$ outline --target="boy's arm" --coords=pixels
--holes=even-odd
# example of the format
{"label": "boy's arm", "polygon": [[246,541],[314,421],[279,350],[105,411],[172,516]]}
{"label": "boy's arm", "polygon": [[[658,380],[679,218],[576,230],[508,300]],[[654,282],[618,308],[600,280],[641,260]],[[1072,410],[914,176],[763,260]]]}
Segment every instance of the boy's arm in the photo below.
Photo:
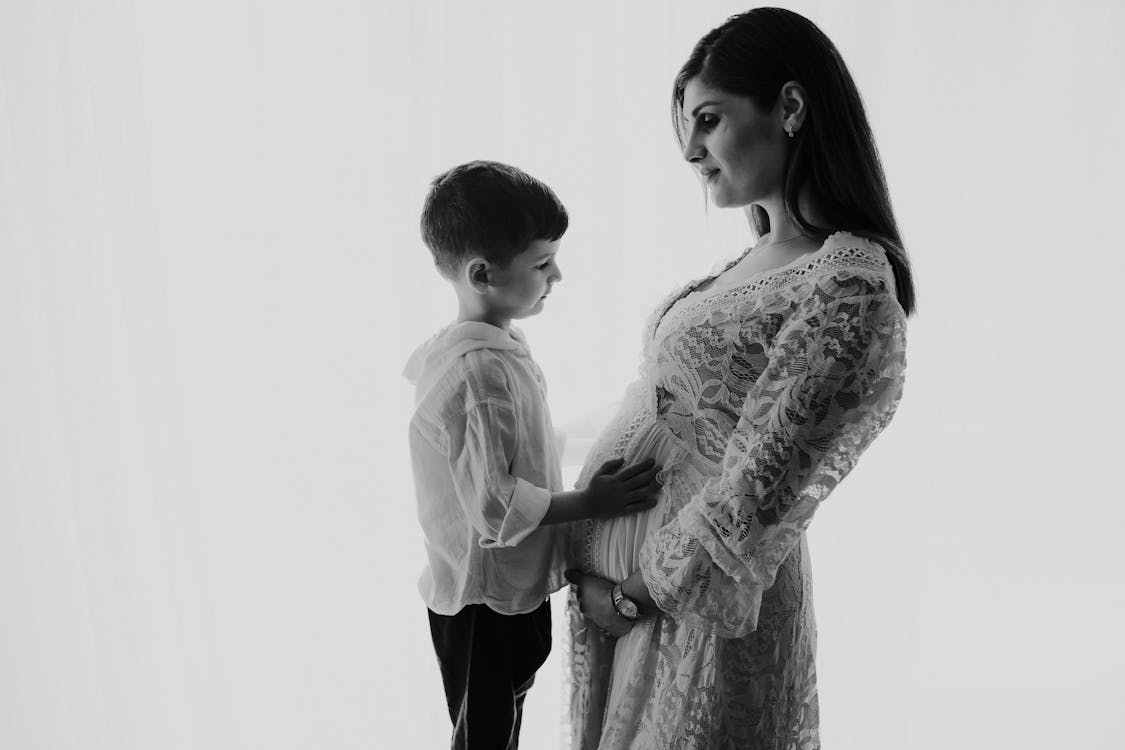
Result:
{"label": "boy's arm", "polygon": [[506,547],[516,545],[538,527],[551,505],[552,493],[511,474],[510,468],[517,441],[518,427],[513,406],[508,402],[488,400],[475,403],[456,420],[445,425],[449,451],[448,458],[455,492],[469,521],[479,534],[481,547]]}
{"label": "boy's arm", "polygon": [[660,486],[655,477],[659,469],[651,460],[622,468],[621,460],[606,462],[586,489],[552,493],[511,474],[510,468],[517,441],[518,427],[513,406],[506,401],[486,400],[475,404],[453,423],[445,425],[449,448],[449,461],[455,492],[470,522],[480,535],[482,548],[515,546],[541,525],[556,524],[594,517],[607,518],[644,510],[655,505]]}
{"label": "boy's arm", "polygon": [[547,511],[540,523],[541,526],[577,521],[591,517],[589,495],[585,490],[572,490],[553,493]]}
{"label": "boy's arm", "polygon": [[614,459],[603,464],[585,489],[555,493],[540,525],[563,523],[590,518],[609,518],[632,513],[654,507],[661,487],[655,476],[661,469],[651,459],[625,467],[622,459]]}

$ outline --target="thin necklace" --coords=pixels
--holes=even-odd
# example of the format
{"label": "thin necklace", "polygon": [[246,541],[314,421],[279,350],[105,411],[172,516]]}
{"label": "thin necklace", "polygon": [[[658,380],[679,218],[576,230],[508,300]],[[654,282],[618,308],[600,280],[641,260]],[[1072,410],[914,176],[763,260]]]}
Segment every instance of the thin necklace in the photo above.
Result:
{"label": "thin necklace", "polygon": [[796,239],[807,236],[804,232],[800,232],[793,236],[783,240],[772,242],[766,245],[762,245],[761,247],[769,247],[787,243]]}

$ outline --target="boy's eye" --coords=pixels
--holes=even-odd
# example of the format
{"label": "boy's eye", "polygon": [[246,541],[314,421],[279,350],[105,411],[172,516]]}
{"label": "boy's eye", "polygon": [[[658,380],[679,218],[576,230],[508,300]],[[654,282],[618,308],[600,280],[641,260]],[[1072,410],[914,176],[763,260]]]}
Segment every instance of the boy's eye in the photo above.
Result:
{"label": "boy's eye", "polygon": [[544,270],[550,265],[551,261],[547,261],[535,267],[540,270]]}

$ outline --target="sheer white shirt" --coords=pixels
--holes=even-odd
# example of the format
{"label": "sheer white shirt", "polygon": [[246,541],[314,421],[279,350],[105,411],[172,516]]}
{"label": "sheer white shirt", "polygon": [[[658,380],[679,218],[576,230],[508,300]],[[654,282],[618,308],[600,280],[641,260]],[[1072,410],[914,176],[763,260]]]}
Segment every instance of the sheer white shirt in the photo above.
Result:
{"label": "sheer white shirt", "polygon": [[416,385],[415,411],[408,430],[419,520],[424,533],[428,563],[419,580],[419,590],[429,610],[450,616],[469,604],[483,603],[503,615],[534,611],[548,595],[564,586],[565,554],[563,530],[556,526],[539,527],[554,492],[562,489],[558,448],[546,401],[546,387],[541,372],[532,359],[523,336],[516,328],[507,331],[485,323],[453,323],[416,351],[405,373]]}

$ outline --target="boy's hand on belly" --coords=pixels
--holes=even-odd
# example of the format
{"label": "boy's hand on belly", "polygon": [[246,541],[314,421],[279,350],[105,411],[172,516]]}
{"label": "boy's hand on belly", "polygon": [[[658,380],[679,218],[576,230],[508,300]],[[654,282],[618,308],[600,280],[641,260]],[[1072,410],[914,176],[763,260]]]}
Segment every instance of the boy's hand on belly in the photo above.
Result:
{"label": "boy's hand on belly", "polygon": [[603,519],[612,518],[650,509],[655,506],[662,486],[656,477],[661,468],[651,458],[625,467],[622,458],[605,462],[591,480],[585,491],[589,517]]}

